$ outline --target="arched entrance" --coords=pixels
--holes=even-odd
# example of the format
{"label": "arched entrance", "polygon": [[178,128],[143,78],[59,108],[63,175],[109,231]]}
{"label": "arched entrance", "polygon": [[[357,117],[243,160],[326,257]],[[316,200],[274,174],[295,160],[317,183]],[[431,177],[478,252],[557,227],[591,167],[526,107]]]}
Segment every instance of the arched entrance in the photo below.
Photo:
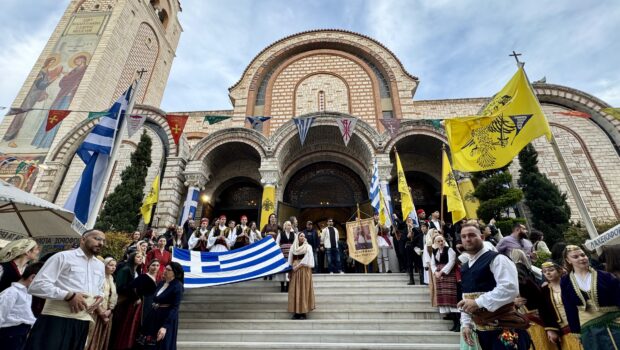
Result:
{"label": "arched entrance", "polygon": [[332,217],[336,223],[344,224],[355,213],[357,204],[368,202],[368,194],[366,186],[358,174],[344,165],[334,162],[317,162],[299,169],[290,179],[285,188],[279,212],[282,221],[290,215],[297,215],[300,224],[310,220],[319,223],[324,223],[328,217]]}
{"label": "arched entrance", "polygon": [[226,215],[228,219],[235,220],[238,224],[240,216],[245,215],[248,217],[248,222],[256,221],[258,225],[259,215],[258,211],[260,204],[262,192],[262,186],[253,179],[245,177],[236,177],[222,184],[219,190],[215,193],[212,201],[214,206],[211,217],[217,217],[222,214]]}
{"label": "arched entrance", "polygon": [[[390,155],[392,164],[396,164],[393,147],[397,149],[404,169],[407,182],[412,191],[413,199],[416,209],[424,209],[427,215],[436,210],[440,210],[441,188],[441,150],[443,141],[439,138],[423,134],[412,134],[399,139],[392,147],[392,151]],[[396,175],[396,171],[394,168],[392,179],[390,183],[390,190],[393,201],[394,210],[400,217],[401,209],[400,195],[398,191],[398,179]]]}

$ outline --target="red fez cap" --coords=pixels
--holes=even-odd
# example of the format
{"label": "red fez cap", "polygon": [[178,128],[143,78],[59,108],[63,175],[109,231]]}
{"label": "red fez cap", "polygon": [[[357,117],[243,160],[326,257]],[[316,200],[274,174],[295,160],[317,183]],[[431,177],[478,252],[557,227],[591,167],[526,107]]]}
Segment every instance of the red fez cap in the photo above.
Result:
{"label": "red fez cap", "polygon": [[221,215],[219,218],[220,220],[224,219],[225,221],[226,217],[225,215]]}
{"label": "red fez cap", "polygon": [[417,214],[424,213],[426,212],[422,209],[418,209],[416,212]]}
{"label": "red fez cap", "polygon": [[240,218],[240,220],[246,219],[247,221],[247,216],[246,215],[242,215]]}

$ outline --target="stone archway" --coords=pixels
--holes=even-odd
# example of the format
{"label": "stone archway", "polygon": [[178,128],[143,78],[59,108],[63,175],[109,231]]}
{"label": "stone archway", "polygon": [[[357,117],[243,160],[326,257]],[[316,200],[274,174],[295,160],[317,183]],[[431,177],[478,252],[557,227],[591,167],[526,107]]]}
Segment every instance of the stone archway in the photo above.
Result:
{"label": "stone archway", "polygon": [[[441,201],[441,149],[445,141],[440,130],[433,130],[411,124],[409,127],[405,126],[404,131],[391,141],[386,148],[390,155],[391,164],[395,164],[395,155],[393,151],[395,147],[398,152],[408,184],[412,190],[413,199],[417,209],[424,209],[427,213],[440,209]],[[394,166],[390,183],[390,191],[395,212],[401,213],[396,171]]]}

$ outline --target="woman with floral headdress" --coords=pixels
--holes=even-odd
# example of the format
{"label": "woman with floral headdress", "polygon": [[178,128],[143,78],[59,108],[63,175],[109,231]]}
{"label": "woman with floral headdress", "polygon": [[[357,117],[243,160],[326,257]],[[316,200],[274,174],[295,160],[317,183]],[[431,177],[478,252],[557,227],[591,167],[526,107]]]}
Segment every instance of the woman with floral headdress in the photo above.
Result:
{"label": "woman with floral headdress", "polygon": [[19,281],[24,270],[29,262],[38,259],[40,248],[34,239],[22,239],[10,242],[0,251],[0,292],[11,286],[11,283]]}
{"label": "woman with floral headdress", "polygon": [[293,319],[306,319],[306,313],[315,309],[315,301],[312,277],[312,272],[315,263],[312,246],[306,241],[304,233],[299,233],[295,238],[293,243],[290,248],[288,255],[288,263],[292,266],[292,270],[290,278],[290,287],[288,291],[288,311],[294,313]]}
{"label": "woman with floral headdress", "polygon": [[560,281],[565,272],[565,270],[554,262],[550,260],[543,263],[541,267],[543,275],[548,283],[541,288],[542,298],[539,312],[545,328],[547,337],[550,343],[555,345],[552,349],[558,349],[560,346],[562,350],[584,350],[578,338],[571,334],[566,317],[566,312],[562,300],[561,293]]}
{"label": "woman with floral headdress", "polygon": [[115,272],[117,263],[114,258],[109,257],[102,260],[105,266],[104,293],[102,302],[93,314],[94,322],[91,323],[89,331],[88,339],[85,350],[106,350],[108,348],[112,326],[112,313],[117,303],[118,297],[113,277],[113,273]]}
{"label": "woman with floral headdress", "polygon": [[590,350],[620,349],[620,281],[610,273],[593,269],[590,265],[588,257],[580,247],[573,245],[567,245],[563,255],[566,267],[569,273],[560,280],[561,295],[571,333],[580,334],[580,338],[584,348]]}

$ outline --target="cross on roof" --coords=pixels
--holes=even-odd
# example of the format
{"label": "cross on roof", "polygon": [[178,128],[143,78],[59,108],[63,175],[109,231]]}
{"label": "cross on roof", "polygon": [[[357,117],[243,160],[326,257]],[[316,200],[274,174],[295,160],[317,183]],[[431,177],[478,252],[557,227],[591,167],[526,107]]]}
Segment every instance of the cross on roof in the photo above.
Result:
{"label": "cross on roof", "polygon": [[511,57],[514,57],[517,63],[517,64],[521,64],[520,60],[519,60],[518,56],[519,56],[523,55],[519,53],[516,53],[513,49],[512,54],[508,55]]}
{"label": "cross on roof", "polygon": [[143,74],[147,72],[147,70],[143,68],[142,69],[137,71],[138,74],[140,79],[142,78]]}

